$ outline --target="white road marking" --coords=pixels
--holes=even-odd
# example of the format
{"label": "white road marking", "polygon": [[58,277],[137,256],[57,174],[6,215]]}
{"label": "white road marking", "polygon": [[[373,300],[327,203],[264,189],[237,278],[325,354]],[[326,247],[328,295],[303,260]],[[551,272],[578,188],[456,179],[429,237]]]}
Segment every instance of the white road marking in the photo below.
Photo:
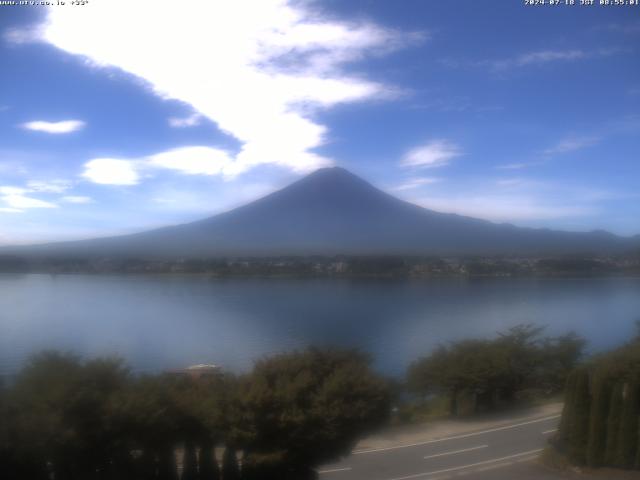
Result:
{"label": "white road marking", "polygon": [[[388,479],[389,480],[405,480],[451,472],[463,470],[475,467],[499,462],[529,455],[536,454],[542,451],[544,449],[536,449],[507,456],[495,459],[492,459],[461,466],[448,468],[434,471],[426,472]],[[504,464],[508,466],[508,463]]]}
{"label": "white road marking", "polygon": [[525,422],[494,428],[482,431],[448,437],[426,441],[414,443],[381,448],[362,450],[352,452],[352,455],[356,455],[370,453],[393,450],[436,443],[446,441],[472,437],[488,433],[510,429],[559,418],[562,415],[556,415],[552,416],[546,417]]}
{"label": "white road marking", "polygon": [[539,457],[537,455],[528,456],[520,457],[516,459],[502,463],[498,463],[480,467],[466,472],[459,472],[458,475],[461,476],[467,475],[473,473],[489,471],[513,465],[518,463],[530,461],[534,460]]}
{"label": "white road marking", "polygon": [[316,473],[320,474],[324,474],[338,472],[345,471],[349,471],[353,468],[349,467],[346,467],[342,468],[337,468],[331,469],[321,470]]}
{"label": "white road marking", "polygon": [[541,433],[544,435],[556,432],[558,430],[556,429],[549,429],[551,430],[542,431]]}
{"label": "white road marking", "polygon": [[428,459],[445,456],[457,454],[472,451],[481,449],[486,448],[489,446],[487,445],[479,445],[481,446],[477,446],[464,449],[447,452],[440,453],[426,456],[424,456],[424,459]]}
{"label": "white road marking", "polygon": [[482,466],[474,469],[442,475],[437,477],[432,477],[428,480],[448,480],[452,478],[457,478],[467,476],[476,473],[490,471],[511,466],[518,463],[527,462],[534,460],[538,457],[536,456],[526,456],[502,463],[498,463],[486,466]]}

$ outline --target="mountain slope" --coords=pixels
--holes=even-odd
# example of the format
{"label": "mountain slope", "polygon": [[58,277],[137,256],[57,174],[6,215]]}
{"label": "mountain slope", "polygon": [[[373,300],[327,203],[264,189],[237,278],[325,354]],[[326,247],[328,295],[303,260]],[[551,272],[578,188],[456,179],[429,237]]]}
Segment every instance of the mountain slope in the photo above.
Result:
{"label": "mountain slope", "polygon": [[523,228],[428,210],[400,200],[379,190],[360,178],[341,168],[328,168],[319,170],[283,189],[237,209],[196,222],[125,236],[55,244],[21,249],[25,252],[45,254],[85,255],[168,256],[267,255],[350,254],[529,254],[594,253],[622,251],[640,243],[636,240],[619,237],[606,232],[579,233]]}

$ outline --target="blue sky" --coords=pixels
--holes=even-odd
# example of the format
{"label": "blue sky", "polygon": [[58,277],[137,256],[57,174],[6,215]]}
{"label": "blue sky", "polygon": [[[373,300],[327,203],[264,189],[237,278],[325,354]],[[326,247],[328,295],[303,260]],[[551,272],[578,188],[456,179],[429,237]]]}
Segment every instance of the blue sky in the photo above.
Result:
{"label": "blue sky", "polygon": [[512,0],[461,0],[454,2],[417,0],[231,1],[92,0],[85,6],[0,6],[0,244],[27,243],[125,233],[193,220],[232,208],[283,186],[309,172],[326,165],[342,165],[393,194],[426,207],[520,225],[575,230],[606,229],[623,235],[640,234],[640,6],[528,6]]}

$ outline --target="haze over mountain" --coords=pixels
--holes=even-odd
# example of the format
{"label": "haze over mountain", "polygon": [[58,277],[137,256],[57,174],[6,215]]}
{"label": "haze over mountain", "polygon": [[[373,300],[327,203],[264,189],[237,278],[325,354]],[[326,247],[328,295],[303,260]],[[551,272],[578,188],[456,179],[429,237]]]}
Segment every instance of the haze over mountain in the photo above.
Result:
{"label": "haze over mountain", "polygon": [[320,169],[285,188],[239,208],[195,222],[124,236],[33,246],[3,248],[0,252],[28,255],[75,256],[179,257],[361,254],[426,254],[430,255],[465,254],[551,254],[619,252],[640,247],[640,237],[624,238],[602,231],[580,233],[524,228],[429,210],[393,197],[344,169],[336,167]]}

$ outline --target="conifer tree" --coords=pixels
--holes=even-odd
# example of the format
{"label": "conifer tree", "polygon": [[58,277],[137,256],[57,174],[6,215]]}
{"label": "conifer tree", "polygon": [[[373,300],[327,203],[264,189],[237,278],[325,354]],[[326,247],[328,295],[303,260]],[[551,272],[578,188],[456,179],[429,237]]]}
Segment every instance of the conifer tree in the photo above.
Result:
{"label": "conifer tree", "polygon": [[200,451],[199,458],[199,466],[200,480],[220,480],[220,470],[215,455],[213,445],[209,442],[204,442]]}
{"label": "conifer tree", "polygon": [[198,465],[196,451],[193,442],[189,441],[185,443],[184,449],[183,464],[183,469],[182,473],[181,480],[198,480]]}
{"label": "conifer tree", "polygon": [[623,399],[622,394],[624,386],[623,382],[619,381],[615,385],[612,390],[611,400],[609,406],[609,412],[607,420],[605,455],[605,465],[614,465],[616,460],[617,445]]}
{"label": "conifer tree", "polygon": [[568,376],[565,389],[564,402],[563,410],[558,431],[558,439],[563,448],[567,446],[569,441],[570,427],[572,423],[572,419],[574,412],[575,388],[576,386],[577,372],[574,371]]}
{"label": "conifer tree", "polygon": [[568,455],[571,460],[578,465],[583,465],[586,461],[586,449],[588,440],[589,426],[590,401],[589,382],[589,373],[587,369],[579,369],[577,374],[573,404],[573,413],[570,418],[569,445]]}
{"label": "conifer tree", "polygon": [[623,401],[617,445],[616,465],[625,468],[632,468],[634,464],[638,440],[639,389],[640,385],[637,376],[626,383],[623,397]]}
{"label": "conifer tree", "polygon": [[223,480],[240,480],[240,474],[238,462],[235,449],[229,446],[227,446],[224,451],[223,457],[222,468],[222,476]]}
{"label": "conifer tree", "polygon": [[158,480],[178,480],[178,475],[174,449],[169,446],[166,446],[158,451]]}
{"label": "conifer tree", "polygon": [[638,424],[638,441],[635,458],[634,467],[635,470],[640,470],[640,419],[639,417]]}
{"label": "conifer tree", "polygon": [[607,416],[609,409],[609,405],[611,398],[611,382],[607,371],[603,369],[599,369],[594,376],[589,426],[589,436],[586,457],[586,462],[589,467],[598,467],[603,465],[604,459],[606,441],[607,423]]}

